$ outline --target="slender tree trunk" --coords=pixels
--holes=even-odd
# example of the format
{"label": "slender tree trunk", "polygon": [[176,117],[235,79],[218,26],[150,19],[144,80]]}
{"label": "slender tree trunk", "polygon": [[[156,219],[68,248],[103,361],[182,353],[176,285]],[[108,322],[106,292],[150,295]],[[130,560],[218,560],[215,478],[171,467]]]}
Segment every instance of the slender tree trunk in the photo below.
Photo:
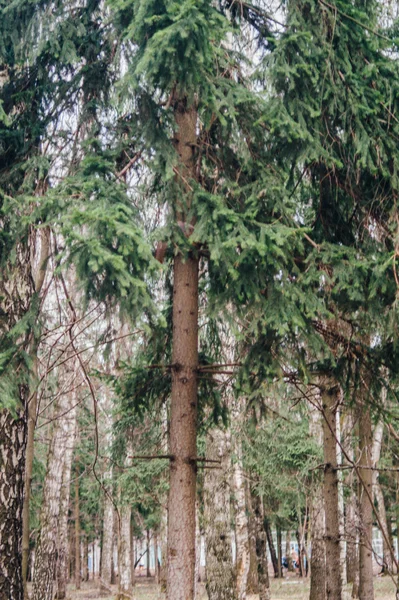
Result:
{"label": "slender tree trunk", "polygon": [[134,532],[133,523],[131,523],[131,543],[130,547],[131,553],[131,571],[132,587],[136,586],[135,585],[135,543]]}
{"label": "slender tree trunk", "polygon": [[281,578],[282,576],[282,539],[281,528],[279,524],[276,525],[277,545],[277,549],[278,571],[278,577]]}
{"label": "slender tree trunk", "polygon": [[101,566],[101,570],[100,591],[105,594],[109,593],[112,577],[113,546],[114,542],[114,505],[112,501],[112,484],[112,471],[110,471],[106,477],[105,485],[107,492],[104,496],[103,532],[102,541]]}
{"label": "slender tree trunk", "polygon": [[57,588],[56,599],[63,600],[66,598],[66,589],[69,571],[68,556],[69,556],[68,547],[68,524],[70,497],[71,471],[76,429],[76,418],[77,414],[75,397],[72,400],[72,409],[63,418],[67,420],[68,430],[66,433],[68,439],[64,456],[64,460],[62,478],[62,484],[60,498],[60,503],[58,527],[58,549],[57,572]]}
{"label": "slender tree trunk", "polygon": [[286,555],[288,567],[288,571],[290,572],[294,572],[293,561],[291,551],[291,532],[289,529],[286,533]]}
{"label": "slender tree trunk", "polygon": [[340,400],[340,390],[338,385],[326,376],[322,383],[323,432],[324,460],[325,464],[324,471],[324,493],[325,519],[326,575],[326,594],[327,600],[342,600],[342,584],[340,562],[340,530],[338,487],[336,436],[336,413]]}
{"label": "slender tree trunk", "polygon": [[[258,594],[258,583],[257,566],[256,543],[256,537],[255,533],[254,520],[251,511],[249,511],[249,515],[247,520],[248,524],[249,540],[249,555],[250,559],[249,562],[250,564],[247,581],[247,592],[250,594]],[[248,500],[248,506],[250,503]]]}
{"label": "slender tree trunk", "polygon": [[240,441],[238,439],[235,445],[235,460],[233,466],[233,488],[234,498],[235,520],[236,558],[236,583],[238,600],[245,600],[247,591],[248,578],[250,563],[249,540],[249,531],[246,501],[247,494],[242,462],[242,450]]}
{"label": "slender tree trunk", "polygon": [[[338,484],[338,500],[339,522],[339,534],[340,542],[339,540],[340,552],[340,570],[343,589],[347,582],[346,561],[346,547],[345,530],[344,507],[343,470],[337,470]],[[340,409],[338,408],[336,412],[336,433],[338,442],[336,446],[337,456],[337,464],[341,466],[342,462],[341,435],[341,418]]]}
{"label": "slender tree trunk", "polygon": [[[379,481],[379,473],[377,469],[373,470],[373,496],[376,501],[379,520],[381,524],[383,541],[383,554],[382,558],[383,562],[383,573],[393,573],[393,563],[391,549],[393,545],[387,519],[384,497]],[[372,458],[374,467],[377,467],[379,462],[381,453],[384,428],[384,422],[380,420],[375,427],[373,434],[373,439]],[[392,542],[389,546],[387,542],[386,538]]]}
{"label": "slender tree trunk", "polygon": [[[311,504],[310,508],[311,536],[311,579],[309,600],[326,600],[326,559],[325,536],[325,516],[323,492],[323,483],[316,472],[312,489]],[[321,413],[317,408],[310,410],[310,434],[318,446],[322,446],[323,442],[323,427],[322,422],[323,418]]]}
{"label": "slender tree trunk", "polygon": [[157,531],[154,535],[154,544],[155,564],[155,580],[157,584],[160,584],[160,574],[159,553],[158,551],[159,547],[158,538],[158,534]]}
{"label": "slender tree trunk", "polygon": [[309,600],[326,600],[326,567],[325,544],[324,538],[325,532],[325,518],[323,496],[323,490],[322,485],[317,483],[313,491],[311,505],[311,542],[312,546],[310,563],[311,567],[311,583]]}
{"label": "slender tree trunk", "polygon": [[161,541],[161,557],[160,580],[160,584],[161,592],[166,592],[167,574],[167,515],[167,511],[163,510],[161,518],[161,529],[160,533]]}
{"label": "slender tree trunk", "polygon": [[83,539],[83,552],[82,573],[82,581],[87,582],[89,578],[88,567],[88,542],[87,535],[84,534]]}
{"label": "slender tree trunk", "polygon": [[80,523],[80,507],[79,488],[79,484],[78,471],[75,482],[75,555],[76,559],[75,566],[75,585],[78,591],[81,587],[81,546]]}
{"label": "slender tree trunk", "polygon": [[[30,524],[29,520],[30,514],[30,497],[33,467],[34,449],[34,436],[36,424],[38,395],[36,389],[32,394],[28,406],[27,446],[26,450],[25,481],[25,491],[23,509],[23,528],[22,551],[22,574],[24,585],[24,599],[28,600],[28,591],[27,587],[28,575],[29,552],[30,532]],[[45,279],[47,264],[50,252],[50,232],[47,227],[40,230],[40,253],[35,278],[35,292],[39,295],[42,289]],[[30,353],[33,357],[33,373],[36,380],[38,363],[36,352],[37,352],[36,343],[34,343]]]}
{"label": "slender tree trunk", "polygon": [[44,486],[43,500],[40,520],[41,528],[36,550],[36,557],[33,587],[33,600],[53,600],[53,582],[57,552],[57,539],[62,479],[65,456],[67,446],[70,442],[69,419],[64,418],[73,408],[74,395],[65,393],[60,396],[54,425],[47,463],[47,471]]}
{"label": "slender tree trunk", "polygon": [[206,586],[209,600],[237,600],[236,584],[234,576],[231,539],[230,498],[230,490],[228,482],[228,476],[230,468],[230,440],[227,432],[220,429],[212,429],[207,435],[207,457],[212,460],[221,460],[221,469],[206,469],[204,480],[204,513],[206,548]]}
{"label": "slender tree trunk", "polygon": [[267,539],[270,553],[273,567],[274,575],[275,578],[278,578],[279,575],[278,570],[278,559],[276,553],[275,547],[273,541],[272,533],[269,520],[265,517],[264,524]]}
{"label": "slender tree trunk", "polygon": [[253,493],[251,496],[252,511],[253,511],[256,536],[256,550],[258,562],[258,576],[259,596],[259,600],[271,600],[270,582],[269,581],[267,557],[267,545],[266,534],[264,526],[264,516],[262,502],[261,498]]}
{"label": "slender tree trunk", "polygon": [[120,510],[120,526],[119,537],[118,560],[119,584],[119,588],[117,600],[130,600],[132,596],[131,558],[131,550],[130,546],[131,542],[131,535],[130,531],[131,525],[131,506],[123,504]]}
{"label": "slender tree trunk", "polygon": [[147,551],[146,562],[146,574],[147,578],[150,578],[151,576],[150,565],[150,533],[149,529],[147,529],[146,534]]}
{"label": "slender tree trunk", "polygon": [[[172,384],[170,418],[170,450],[172,457],[170,468],[170,479],[168,509],[168,555],[167,596],[168,600],[193,600],[194,594],[195,564],[196,449],[197,419],[198,323],[198,258],[190,255],[185,258],[179,253],[174,260],[173,319]],[[186,100],[179,99],[175,102],[176,146],[181,162],[181,178],[194,177],[194,149],[196,142],[197,113],[194,107],[188,109]],[[191,223],[186,223],[182,203],[177,211],[177,220],[181,222],[184,230],[189,235]]]}
{"label": "slender tree trunk", "polygon": [[361,600],[374,600],[373,571],[372,536],[373,514],[373,508],[369,496],[372,498],[373,471],[371,470],[372,464],[372,425],[369,407],[363,404],[359,405],[359,466],[361,469],[361,475],[363,483],[359,484],[359,506],[360,528],[359,567],[359,596]]}

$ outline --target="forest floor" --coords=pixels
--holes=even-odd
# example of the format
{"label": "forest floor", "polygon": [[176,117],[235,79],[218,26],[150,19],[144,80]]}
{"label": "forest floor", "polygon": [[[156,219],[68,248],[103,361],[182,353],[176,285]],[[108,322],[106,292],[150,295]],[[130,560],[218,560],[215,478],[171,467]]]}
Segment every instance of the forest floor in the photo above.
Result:
{"label": "forest floor", "polygon": [[[297,578],[288,578],[279,581],[273,580],[271,582],[273,600],[308,600],[309,594],[309,581],[304,581]],[[159,586],[152,581],[144,578],[139,578],[136,582],[134,596],[134,600],[164,600],[165,596],[161,592]],[[96,600],[100,598],[97,582],[86,582],[80,591],[75,591],[73,586],[70,587],[69,596],[70,600]],[[394,600],[395,596],[394,592],[395,588],[392,582],[389,578],[375,578],[375,600]],[[207,600],[207,595],[204,586],[201,585],[201,600]],[[114,600],[118,589],[115,585],[115,594],[107,597],[102,597],[103,600]],[[258,600],[258,595],[248,596],[248,600]],[[347,598],[350,598],[350,590],[348,585]]]}

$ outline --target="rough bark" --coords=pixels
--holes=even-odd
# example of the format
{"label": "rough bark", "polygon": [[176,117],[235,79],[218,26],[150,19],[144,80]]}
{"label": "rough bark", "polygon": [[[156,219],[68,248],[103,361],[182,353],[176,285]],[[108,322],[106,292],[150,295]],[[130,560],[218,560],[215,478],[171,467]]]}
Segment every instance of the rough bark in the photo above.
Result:
{"label": "rough bark", "polygon": [[363,600],[374,600],[373,570],[372,535],[373,517],[373,509],[370,499],[372,496],[373,472],[370,468],[372,465],[372,427],[370,411],[366,405],[360,403],[359,410],[359,466],[361,470],[361,476],[362,480],[359,487],[359,507],[360,529],[359,564],[359,597]]}
{"label": "rough bark", "polygon": [[131,508],[129,505],[123,504],[120,510],[119,541],[118,552],[119,591],[118,591],[117,600],[131,600],[132,596],[131,556],[131,534],[130,530],[131,526]]}
{"label": "rough bark", "polygon": [[[170,451],[171,455],[168,508],[168,549],[167,572],[167,600],[192,600],[194,596],[195,564],[196,447],[197,415],[198,326],[198,258],[192,255],[184,257],[179,253],[174,260],[172,382],[170,420]],[[194,175],[194,149],[196,142],[197,113],[194,107],[188,108],[186,100],[175,101],[176,147],[181,161],[179,182]],[[185,223],[183,205],[178,203],[176,213],[177,219],[185,233],[189,235],[191,223]]]}
{"label": "rough bark", "polygon": [[221,469],[206,469],[204,480],[204,515],[206,550],[206,587],[209,600],[237,600],[236,584],[234,574],[231,540],[230,497],[230,489],[228,481],[230,466],[230,440],[227,432],[220,429],[214,429],[208,432],[207,441],[207,457],[212,460],[221,460]]}
{"label": "rough bark", "polygon": [[[13,263],[0,267],[0,349],[9,351],[15,343],[14,357],[7,366],[8,373],[14,373],[10,395],[14,404],[12,412],[5,408],[0,409],[0,591],[6,600],[22,600],[24,595],[22,569],[22,527],[27,431],[27,419],[29,392],[28,383],[29,378],[24,361],[21,357],[20,351],[30,352],[30,331],[23,332],[17,339],[13,333],[13,328],[29,312],[34,291],[29,244],[21,244],[16,245]],[[2,406],[7,406],[9,398],[1,398]],[[5,224],[0,219],[0,228]]]}
{"label": "rough bark", "polygon": [[340,390],[338,385],[327,377],[324,377],[321,387],[322,397],[323,421],[324,473],[325,536],[326,560],[326,600],[342,600],[342,584],[340,564],[340,529],[337,464],[336,433],[336,413],[340,399]]}
{"label": "rough bark", "polygon": [[74,394],[62,393],[59,398],[50,445],[47,463],[47,471],[44,485],[43,500],[40,521],[40,533],[36,550],[36,557],[33,587],[33,600],[53,600],[53,580],[56,562],[58,538],[58,526],[62,478],[66,450],[70,440],[69,419],[65,418],[73,408]]}
{"label": "rough bark", "polygon": [[256,551],[258,563],[258,576],[259,596],[259,600],[271,600],[270,582],[269,581],[267,557],[267,543],[266,534],[264,526],[264,513],[261,498],[255,494],[251,494],[251,502],[254,519],[256,542]]}
{"label": "rough bark", "polygon": [[[310,514],[311,532],[311,557],[310,562],[311,574],[310,593],[309,600],[326,600],[326,578],[325,531],[325,517],[323,491],[323,482],[319,478],[316,472],[313,484],[311,498]],[[322,446],[323,438],[322,415],[318,409],[314,409],[310,411],[310,433],[318,446]]]}
{"label": "rough bark", "polygon": [[246,485],[244,477],[242,462],[242,450],[240,442],[235,443],[235,460],[233,466],[233,488],[234,498],[235,520],[236,558],[236,583],[238,600],[245,600],[246,598],[248,577],[250,564],[249,539],[249,532],[246,501]]}
{"label": "rough bark", "polygon": [[5,409],[0,414],[0,593],[0,597],[5,600],[23,600],[23,587],[21,554],[22,546],[22,516],[26,437],[26,420],[24,415],[16,419]]}

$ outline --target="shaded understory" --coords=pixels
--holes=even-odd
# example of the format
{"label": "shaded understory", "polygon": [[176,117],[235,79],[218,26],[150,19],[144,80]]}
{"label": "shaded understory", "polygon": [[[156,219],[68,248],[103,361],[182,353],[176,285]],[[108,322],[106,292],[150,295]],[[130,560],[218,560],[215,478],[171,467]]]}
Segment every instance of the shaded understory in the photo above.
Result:
{"label": "shaded understory", "polygon": [[[292,599],[299,600],[308,600],[309,594],[309,581],[304,582],[297,579],[290,579],[279,581],[272,580],[271,584],[272,590],[272,600],[279,600]],[[164,600],[164,596],[161,592],[159,587],[152,582],[143,579],[143,581],[138,581],[135,587],[134,600]],[[70,600],[94,600],[100,597],[96,582],[86,582],[80,591],[75,591],[72,585],[70,586],[69,595]],[[395,596],[394,589],[394,585],[389,578],[375,578],[374,583],[376,600],[394,600]],[[201,600],[206,600],[207,596],[203,585],[201,585]],[[115,600],[117,589],[115,586],[115,595],[107,598],[102,596],[103,600]],[[258,600],[258,596],[249,596],[247,600]],[[348,593],[347,598],[350,598],[350,590],[348,585]]]}

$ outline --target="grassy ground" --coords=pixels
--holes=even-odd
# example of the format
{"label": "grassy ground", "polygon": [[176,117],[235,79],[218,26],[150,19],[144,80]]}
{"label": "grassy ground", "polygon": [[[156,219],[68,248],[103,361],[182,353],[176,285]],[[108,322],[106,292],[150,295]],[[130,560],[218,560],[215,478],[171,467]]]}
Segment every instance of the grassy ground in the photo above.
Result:
{"label": "grassy ground", "polygon": [[[277,581],[271,580],[272,592],[272,600],[308,600],[309,594],[309,582],[294,578]],[[134,600],[164,600],[164,595],[160,592],[159,587],[152,582],[144,579],[137,581],[134,594]],[[375,596],[376,600],[394,600],[394,586],[391,580],[387,578],[375,578]],[[100,598],[97,586],[92,582],[87,582],[79,592],[75,591],[71,585],[70,593],[70,600],[95,600]],[[204,587],[201,585],[201,600],[206,600],[207,596]],[[103,597],[103,600],[114,600],[117,590],[115,587],[115,594],[107,597]],[[250,596],[247,600],[258,600],[258,596]],[[350,590],[348,586],[347,595],[348,600],[350,597]]]}

